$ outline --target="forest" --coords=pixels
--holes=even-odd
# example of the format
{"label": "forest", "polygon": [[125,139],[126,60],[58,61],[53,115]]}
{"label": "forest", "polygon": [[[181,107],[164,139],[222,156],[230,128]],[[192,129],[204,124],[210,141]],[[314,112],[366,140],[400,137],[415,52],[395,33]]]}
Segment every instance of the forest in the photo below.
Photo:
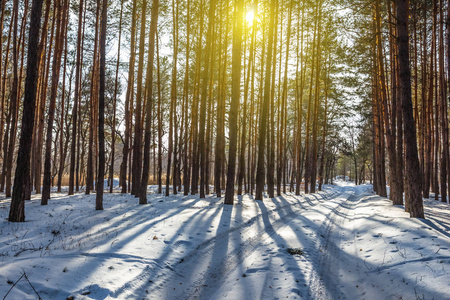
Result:
{"label": "forest", "polygon": [[[450,77],[450,1],[441,0],[158,0],[0,0],[0,200],[2,215],[0,233],[28,220],[35,220],[78,201],[89,201],[88,209],[106,212],[120,198],[133,211],[139,207],[152,212],[157,202],[178,201],[180,206],[208,201],[211,206],[222,204],[222,219],[227,211],[238,221],[234,206],[254,206],[261,210],[259,216],[266,221],[262,203],[275,203],[276,209],[296,210],[297,202],[317,198],[319,202],[346,196],[342,205],[357,205],[354,199],[390,199],[389,207],[399,208],[408,216],[422,222],[439,222],[447,239],[450,226],[448,213],[450,174],[448,81]],[[48,249],[60,235],[60,229],[53,229],[49,245],[22,246],[15,253]],[[436,221],[430,211],[430,204],[444,211]],[[318,299],[327,288],[317,284],[312,297]],[[205,298],[208,292],[204,291],[189,295],[193,298]],[[24,277],[40,298],[24,271]],[[336,283],[330,279],[324,285]]]}
{"label": "forest", "polygon": [[[25,221],[23,203],[34,192],[42,195],[42,204],[46,204],[54,187],[60,192],[63,185],[68,187],[68,193],[97,191],[96,209],[102,209],[103,181],[107,178],[111,193],[113,178],[118,177],[122,193],[130,193],[146,204],[146,185],[158,184],[158,193],[191,195],[225,194],[225,202],[232,205],[234,194],[251,193],[260,201],[265,190],[270,198],[288,191],[313,193],[335,177],[340,156],[350,159],[350,168],[357,184],[370,179],[377,193],[386,197],[386,181],[391,188],[390,199],[399,204],[406,191],[406,210],[416,217],[423,217],[421,195],[428,199],[430,190],[443,201],[447,199],[448,172],[448,127],[446,79],[450,70],[445,70],[449,30],[445,28],[447,8],[443,1],[416,1],[402,5],[394,2],[296,1],[263,2],[195,1],[150,2],[144,1],[47,1],[2,1],[1,22],[3,37],[0,50],[2,57],[0,141],[2,166],[0,184],[7,197],[12,197],[9,221]],[[400,20],[404,11],[407,20]]]}

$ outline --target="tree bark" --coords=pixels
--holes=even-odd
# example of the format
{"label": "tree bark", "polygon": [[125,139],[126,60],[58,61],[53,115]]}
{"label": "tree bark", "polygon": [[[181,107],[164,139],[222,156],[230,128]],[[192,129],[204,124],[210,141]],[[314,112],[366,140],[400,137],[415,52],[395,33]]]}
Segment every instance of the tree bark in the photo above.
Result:
{"label": "tree bark", "polygon": [[149,47],[148,58],[147,79],[146,77],[147,85],[147,90],[146,113],[145,134],[144,145],[143,166],[141,186],[141,190],[139,193],[139,204],[147,204],[147,188],[149,176],[150,164],[151,133],[152,114],[153,98],[153,67],[155,43],[155,38],[157,27],[158,16],[158,12],[159,0],[153,0],[151,12],[151,22],[149,36]]}
{"label": "tree bark", "polygon": [[399,71],[402,105],[404,124],[405,148],[406,176],[406,182],[410,197],[410,213],[411,217],[420,218],[424,218],[423,203],[422,201],[420,167],[418,157],[416,135],[415,123],[413,115],[412,99],[411,94],[411,77],[409,57],[408,17],[409,7],[409,0],[397,0],[398,41],[399,45]]}
{"label": "tree bark", "polygon": [[106,38],[107,18],[108,0],[98,0],[98,5],[102,4],[101,14],[100,49],[100,77],[99,90],[98,113],[98,143],[99,147],[98,166],[96,200],[96,210],[103,210],[103,195],[104,185],[105,163],[105,139],[104,126],[105,104],[105,88],[106,66]]}
{"label": "tree bark", "polygon": [[56,101],[60,72],[63,47],[64,32],[66,19],[66,10],[68,7],[68,0],[64,0],[64,4],[57,0],[57,12],[56,16],[57,20],[56,31],[55,50],[53,56],[52,73],[51,92],[48,113],[47,131],[45,152],[44,171],[43,188],[42,192],[41,205],[47,205],[50,198],[51,180],[51,156],[52,146],[53,126],[55,113]]}
{"label": "tree bark", "polygon": [[26,194],[26,182],[29,178],[31,145],[34,121],[35,104],[37,87],[37,74],[40,54],[38,50],[40,25],[41,25],[42,5],[43,0],[33,0],[32,4],[30,24],[28,44],[27,65],[27,74],[25,82],[25,87],[22,120],[22,127],[17,162],[16,171],[14,179],[14,185],[9,215],[9,222],[25,222],[25,210],[24,205]]}
{"label": "tree bark", "polygon": [[237,124],[238,120],[239,104],[240,100],[241,66],[242,36],[242,28],[244,1],[242,0],[236,0],[235,5],[233,37],[232,70],[232,91],[229,116],[229,153],[226,188],[224,204],[233,205],[234,199],[234,191],[236,167],[236,159],[238,131]]}
{"label": "tree bark", "polygon": [[147,1],[143,0],[142,6],[141,25],[140,34],[139,57],[138,67],[137,82],[136,104],[134,129],[135,129],[133,152],[133,156],[132,175],[133,178],[132,183],[132,189],[131,194],[135,195],[135,197],[139,197],[139,192],[141,189],[142,156],[142,130],[141,126],[142,94],[143,94],[142,87],[144,63],[145,41],[146,17]]}

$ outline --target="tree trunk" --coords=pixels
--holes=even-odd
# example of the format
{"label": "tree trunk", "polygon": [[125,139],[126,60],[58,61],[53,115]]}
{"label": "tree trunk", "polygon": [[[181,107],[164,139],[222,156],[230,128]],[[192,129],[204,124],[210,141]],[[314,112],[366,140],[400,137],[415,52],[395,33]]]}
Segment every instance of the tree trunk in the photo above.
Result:
{"label": "tree trunk", "polygon": [[100,79],[99,90],[98,113],[98,139],[99,149],[98,166],[96,200],[96,210],[103,210],[103,193],[104,185],[105,163],[105,139],[104,126],[105,104],[105,91],[106,57],[106,38],[107,16],[108,0],[98,0],[98,5],[100,5],[100,1],[102,1],[101,17],[100,48]]}
{"label": "tree trunk", "polygon": [[121,165],[120,184],[122,187],[121,193],[127,193],[127,187],[129,184],[130,178],[128,178],[128,185],[127,182],[127,166],[129,155],[131,128],[130,103],[134,93],[134,80],[135,58],[135,47],[136,25],[136,8],[137,6],[136,1],[133,1],[132,10],[131,33],[131,43],[128,76],[128,82],[125,103],[125,142],[123,148],[123,159]]}
{"label": "tree trunk", "polygon": [[77,46],[76,69],[75,82],[75,86],[74,105],[72,111],[72,131],[71,154],[70,162],[69,181],[69,190],[68,194],[73,196],[74,192],[75,170],[76,139],[77,133],[78,109],[78,101],[80,86],[80,81],[81,69],[82,67],[80,63],[81,59],[81,43],[82,35],[81,37],[82,29],[83,6],[84,0],[80,0],[79,9],[78,23]]}
{"label": "tree trunk", "polygon": [[187,16],[186,33],[186,52],[185,65],[186,63],[184,83],[185,107],[183,107],[184,115],[184,145],[183,154],[184,152],[183,161],[183,185],[184,195],[189,195],[189,182],[190,184],[189,175],[190,157],[188,152],[190,143],[189,142],[188,119],[189,85],[189,70],[190,48],[190,0],[187,0],[187,11],[186,18]]}
{"label": "tree trunk", "polygon": [[173,178],[173,193],[176,194],[176,157],[175,159],[176,154],[173,148],[174,141],[173,137],[174,133],[174,119],[176,112],[177,90],[177,62],[178,46],[177,17],[178,19],[175,9],[175,0],[172,0],[172,6],[173,28],[172,34],[173,36],[173,51],[172,73],[171,92],[171,96],[169,116],[169,127],[168,150],[167,170],[166,177],[166,186],[165,195],[169,197],[170,185],[170,176],[171,172],[172,154],[174,157],[174,169],[172,174]]}
{"label": "tree trunk", "polygon": [[47,205],[49,198],[50,200],[51,178],[51,162],[52,140],[53,127],[56,103],[57,92],[58,88],[63,47],[64,32],[66,19],[66,9],[68,9],[68,0],[64,0],[64,4],[59,1],[57,2],[58,6],[56,7],[57,11],[56,16],[57,20],[56,31],[55,50],[53,55],[52,72],[51,92],[48,113],[47,131],[45,153],[43,187],[42,194],[41,205]]}
{"label": "tree trunk", "polygon": [[39,35],[42,11],[42,4],[43,0],[33,0],[32,4],[28,44],[27,65],[27,74],[25,82],[25,87],[22,120],[22,127],[17,162],[16,171],[14,179],[14,185],[9,215],[9,222],[25,222],[25,216],[24,205],[26,194],[26,183],[29,177],[31,144],[33,130],[36,95],[37,87],[37,77],[39,62],[39,58],[40,54],[38,50],[39,40]]}
{"label": "tree trunk", "polygon": [[271,1],[270,10],[270,17],[267,52],[265,73],[264,80],[264,93],[260,116],[259,126],[258,149],[256,183],[255,200],[263,200],[263,195],[265,180],[265,164],[264,160],[266,136],[266,122],[268,113],[270,97],[271,71],[271,66],[273,46],[275,21],[276,7],[276,1]]}
{"label": "tree trunk", "polygon": [[232,91],[229,116],[229,153],[227,177],[226,189],[224,203],[228,205],[233,205],[234,199],[234,186],[235,182],[236,160],[238,127],[237,129],[238,118],[240,97],[241,69],[242,34],[244,0],[236,0],[235,5],[233,37],[232,70]]}
{"label": "tree trunk", "polygon": [[[69,22],[68,23],[69,17],[70,9],[66,9],[66,16],[65,14],[66,21],[66,25],[64,35],[64,44],[65,42],[64,51],[64,57],[63,78],[62,87],[61,106],[61,110],[60,123],[61,129],[59,149],[59,164],[57,186],[57,192],[61,192],[62,178],[63,173],[65,166],[65,158],[66,148],[64,142],[65,128],[64,128],[66,120],[64,116],[67,116],[65,103],[66,91],[66,73],[67,67],[68,45],[68,41],[67,34],[68,30]],[[70,99],[70,92],[69,94],[68,99]],[[68,139],[66,139],[67,144]],[[69,91],[71,90],[69,87]],[[71,82],[70,85],[71,88]]]}
{"label": "tree trunk", "polygon": [[399,52],[399,71],[402,105],[404,124],[405,148],[406,176],[406,182],[410,197],[410,213],[411,217],[420,218],[424,218],[423,204],[422,200],[420,168],[418,158],[415,124],[412,105],[410,72],[409,51],[408,22],[409,0],[397,0],[397,7],[398,34]]}
{"label": "tree trunk", "polygon": [[142,93],[143,95],[142,87],[144,63],[145,41],[146,17],[147,1],[143,0],[142,6],[141,25],[140,34],[139,57],[138,67],[137,82],[136,104],[135,115],[135,121],[134,125],[135,131],[134,139],[133,154],[132,177],[133,177],[131,194],[135,195],[135,197],[139,197],[139,192],[141,189],[142,156],[142,130],[141,125],[142,103]]}
{"label": "tree trunk", "polygon": [[143,163],[143,168],[141,186],[141,190],[139,193],[139,204],[147,204],[147,188],[149,175],[150,165],[151,132],[152,115],[153,97],[153,67],[155,43],[155,37],[157,29],[158,12],[159,0],[153,0],[151,12],[151,22],[149,36],[149,49],[148,56],[147,79],[146,77],[147,85],[146,117],[145,130],[144,148]]}
{"label": "tree trunk", "polygon": [[205,185],[209,183],[206,182],[206,150],[205,152],[206,144],[205,136],[206,122],[207,94],[207,90],[209,81],[210,72],[211,48],[212,44],[213,36],[212,37],[215,16],[216,2],[218,0],[211,0],[210,3],[208,23],[204,60],[203,80],[202,84],[200,104],[200,124],[199,131],[198,152],[200,159],[200,198],[205,198]]}
{"label": "tree trunk", "polygon": [[115,156],[115,150],[116,128],[116,108],[118,88],[118,80],[120,61],[120,50],[122,29],[123,7],[123,0],[121,0],[121,5],[119,21],[119,30],[118,47],[116,67],[115,80],[114,94],[113,105],[113,120],[111,136],[111,161],[109,173],[110,183],[110,193],[113,193],[114,170]]}

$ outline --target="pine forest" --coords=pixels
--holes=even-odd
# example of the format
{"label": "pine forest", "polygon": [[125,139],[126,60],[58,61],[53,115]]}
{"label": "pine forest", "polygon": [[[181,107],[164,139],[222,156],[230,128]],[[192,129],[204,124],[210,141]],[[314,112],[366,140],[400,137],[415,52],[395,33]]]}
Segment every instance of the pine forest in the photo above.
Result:
{"label": "pine forest", "polygon": [[0,0],[0,296],[10,299],[448,299],[450,267],[450,153],[449,148],[450,0],[47,0]]}

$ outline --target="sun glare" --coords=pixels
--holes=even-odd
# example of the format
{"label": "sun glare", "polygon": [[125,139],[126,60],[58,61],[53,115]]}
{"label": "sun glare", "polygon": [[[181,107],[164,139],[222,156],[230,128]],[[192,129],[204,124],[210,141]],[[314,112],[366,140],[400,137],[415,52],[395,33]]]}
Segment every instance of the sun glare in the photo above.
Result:
{"label": "sun glare", "polygon": [[246,17],[246,22],[250,25],[254,24],[253,23],[254,17],[255,17],[254,14],[254,11],[253,10],[249,10],[247,13],[245,19]]}

